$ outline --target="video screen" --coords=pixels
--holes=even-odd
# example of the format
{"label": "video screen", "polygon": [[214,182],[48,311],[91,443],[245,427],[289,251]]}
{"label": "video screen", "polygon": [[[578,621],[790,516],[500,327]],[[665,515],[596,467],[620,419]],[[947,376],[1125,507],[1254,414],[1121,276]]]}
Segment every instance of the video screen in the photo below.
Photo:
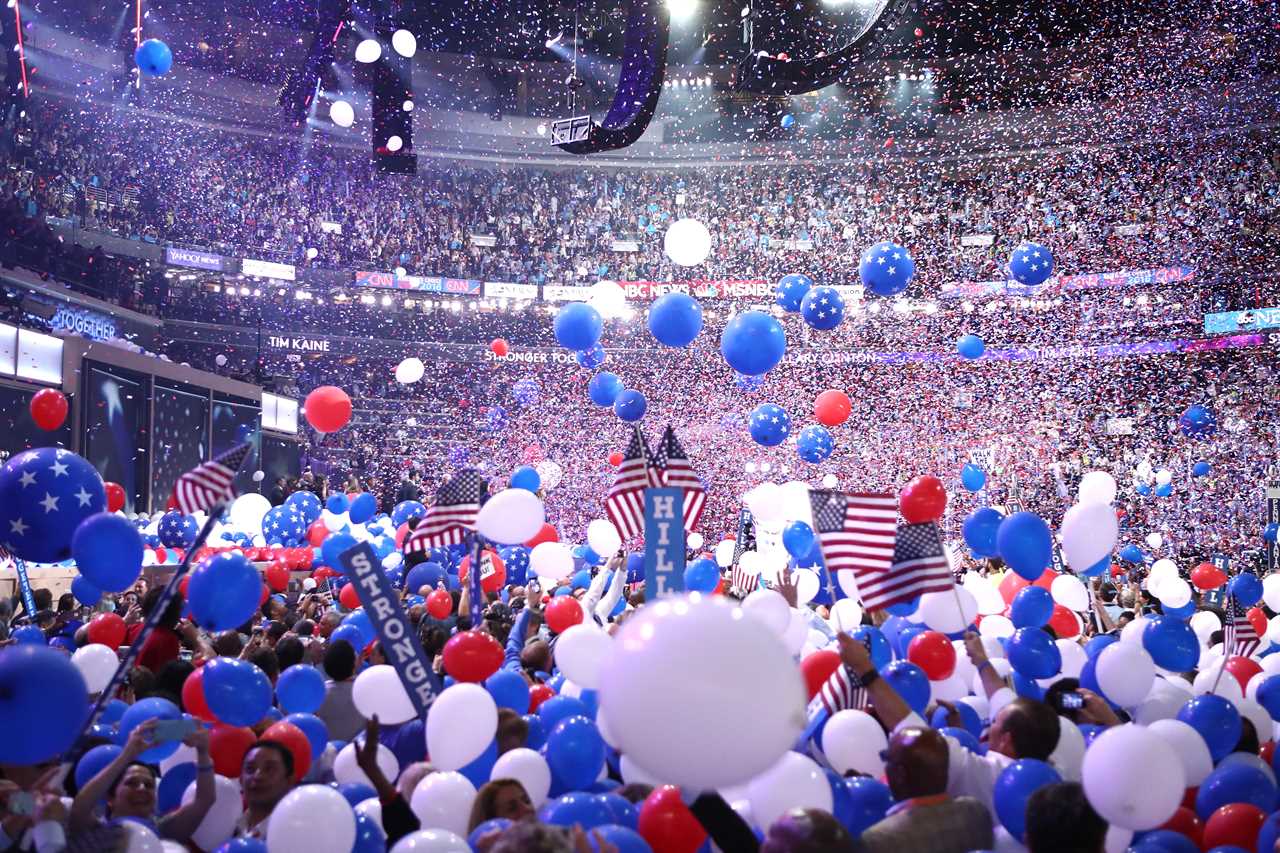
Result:
{"label": "video screen", "polygon": [[125,512],[146,511],[149,483],[148,473],[147,380],[140,375],[117,369],[106,369],[86,363],[84,377],[86,399],[84,409],[84,455],[106,480],[120,484],[125,492]]}
{"label": "video screen", "polygon": [[46,431],[36,426],[31,417],[29,409],[31,398],[41,388],[0,385],[0,463],[15,454],[34,447],[58,447],[69,448],[71,437],[71,414],[58,430]]}
{"label": "video screen", "polygon": [[209,459],[209,415],[210,403],[207,395],[156,384],[153,396],[152,463],[151,491],[154,508],[161,509],[166,505],[177,480],[181,475]]}
{"label": "video screen", "polygon": [[260,404],[254,402],[215,398],[212,411],[212,453],[215,457],[247,441],[251,442],[252,448],[236,476],[235,485],[238,494],[258,490],[258,484],[253,481],[252,474],[259,469],[261,458],[260,430],[261,416]]}

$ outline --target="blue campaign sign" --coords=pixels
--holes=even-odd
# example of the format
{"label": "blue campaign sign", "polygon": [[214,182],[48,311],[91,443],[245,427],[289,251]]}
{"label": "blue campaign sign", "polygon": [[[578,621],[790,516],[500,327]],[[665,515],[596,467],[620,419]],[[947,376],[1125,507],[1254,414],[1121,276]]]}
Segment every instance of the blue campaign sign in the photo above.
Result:
{"label": "blue campaign sign", "polygon": [[644,563],[646,599],[650,600],[665,594],[684,591],[685,535],[683,523],[683,488],[649,488],[644,490],[644,532],[646,549]]}
{"label": "blue campaign sign", "polygon": [[384,655],[395,668],[421,719],[442,690],[441,680],[435,674],[420,645],[412,623],[408,620],[393,586],[383,571],[371,545],[365,541],[343,552],[338,556],[346,576],[354,586],[363,607],[378,634]]}

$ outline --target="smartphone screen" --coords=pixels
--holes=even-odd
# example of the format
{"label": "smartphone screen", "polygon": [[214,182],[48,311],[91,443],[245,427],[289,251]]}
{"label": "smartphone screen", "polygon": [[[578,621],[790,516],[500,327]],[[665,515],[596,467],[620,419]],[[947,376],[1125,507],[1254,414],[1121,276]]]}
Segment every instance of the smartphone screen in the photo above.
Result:
{"label": "smartphone screen", "polygon": [[154,742],[166,742],[179,741],[195,731],[197,723],[193,720],[184,719],[168,720],[163,719],[158,721],[154,730]]}

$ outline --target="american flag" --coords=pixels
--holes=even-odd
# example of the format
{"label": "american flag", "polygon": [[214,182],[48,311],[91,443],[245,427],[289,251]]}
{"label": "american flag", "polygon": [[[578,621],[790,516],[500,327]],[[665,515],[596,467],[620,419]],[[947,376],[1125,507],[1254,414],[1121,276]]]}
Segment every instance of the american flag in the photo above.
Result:
{"label": "american flag", "polygon": [[732,568],[730,581],[732,587],[738,589],[744,594],[749,594],[757,589],[759,585],[759,572],[754,572],[744,569],[739,563],[735,563]]}
{"label": "american flag", "polygon": [[846,666],[842,664],[837,667],[808,704],[806,712],[807,722],[805,730],[800,740],[802,744],[809,742],[817,733],[824,722],[837,712],[844,710],[859,710],[865,708],[869,703],[868,691],[859,684],[855,684],[855,680]]}
{"label": "american flag", "polygon": [[186,514],[208,510],[235,497],[234,478],[251,448],[247,442],[237,446],[213,459],[203,463],[179,477],[167,505],[167,509],[176,509]]}
{"label": "american flag", "polygon": [[894,549],[892,571],[868,578],[866,583],[860,583],[859,588],[864,607],[869,610],[879,609],[914,599],[927,592],[945,592],[954,588],[954,583],[939,530],[934,522],[898,526]]}
{"label": "american flag", "polygon": [[688,458],[678,440],[672,427],[668,425],[653,457],[653,465],[665,475],[665,482],[668,487],[684,489],[683,508],[683,520],[685,531],[690,532],[694,530],[701,516],[706,501],[706,492],[702,482],[693,470]]}
{"label": "american flag", "polygon": [[478,471],[468,468],[459,471],[442,485],[437,493],[436,500],[404,543],[403,550],[405,554],[424,552],[434,547],[442,547],[463,542],[467,534],[474,529],[485,484]]}
{"label": "american flag", "polygon": [[1259,647],[1261,643],[1257,632],[1250,621],[1237,604],[1233,595],[1227,595],[1226,616],[1224,628],[1223,648],[1232,656],[1250,657]]}
{"label": "american flag", "polygon": [[811,490],[810,498],[815,530],[826,566],[833,573],[844,570],[852,571],[860,589],[873,578],[886,572],[891,568],[894,552],[894,535],[897,518],[897,500],[893,494],[852,494],[839,491]]}
{"label": "american flag", "polygon": [[650,464],[651,454],[638,425],[634,425],[632,435],[605,502],[606,514],[617,529],[624,542],[643,534],[644,488],[662,486],[658,473]]}
{"label": "american flag", "polygon": [[742,555],[747,552],[756,550],[755,528],[753,516],[749,509],[743,507],[740,511],[739,525],[733,551],[731,577],[731,586],[741,591],[744,595],[752,592],[759,586],[759,573],[746,570],[741,567],[740,562]]}

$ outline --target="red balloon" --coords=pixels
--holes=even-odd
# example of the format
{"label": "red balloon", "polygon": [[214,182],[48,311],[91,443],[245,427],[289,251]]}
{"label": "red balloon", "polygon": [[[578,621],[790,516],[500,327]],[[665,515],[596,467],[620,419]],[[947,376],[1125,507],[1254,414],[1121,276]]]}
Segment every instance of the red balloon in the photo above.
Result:
{"label": "red balloon", "polygon": [[358,594],[353,584],[347,583],[341,589],[339,593],[339,601],[346,610],[354,610],[360,607],[360,602]]}
{"label": "red balloon", "polygon": [[1194,810],[1186,807],[1179,807],[1171,818],[1160,828],[1170,830],[1184,835],[1200,848],[1203,835],[1204,827]]}
{"label": "red balloon", "polygon": [[[506,576],[505,567],[497,553],[491,550],[486,549],[482,551],[481,566],[481,582],[482,590],[486,593],[497,593],[505,583]],[[471,560],[471,555],[467,554],[459,563],[459,582],[465,585],[468,581]]]}
{"label": "red balloon", "polygon": [[264,576],[267,583],[274,592],[284,592],[287,588],[290,577],[289,569],[285,563],[278,561],[274,561],[267,566],[264,572]]}
{"label": "red balloon", "polygon": [[654,789],[641,805],[638,818],[638,831],[656,853],[694,853],[703,844],[708,834],[681,799],[680,789],[675,786],[665,785]]}
{"label": "red balloon", "polygon": [[330,433],[338,431],[350,421],[352,413],[352,402],[346,392],[335,386],[320,386],[309,393],[304,403],[304,414],[309,424],[319,432]]}
{"label": "red balloon", "polygon": [[529,713],[534,713],[542,703],[552,698],[556,695],[555,691],[547,685],[539,683],[530,687],[530,704]]}
{"label": "red balloon", "polygon": [[108,512],[116,512],[124,509],[126,495],[122,486],[116,483],[107,481],[104,484]]}
{"label": "red balloon", "polygon": [[1191,581],[1198,589],[1205,590],[1215,589],[1226,583],[1227,577],[1223,571],[1209,562],[1204,562],[1193,568],[1190,574]]}
{"label": "red balloon", "polygon": [[154,553],[157,564],[162,564],[166,562],[168,555],[168,551],[162,546],[154,548]]}
{"label": "red balloon", "polygon": [[1248,683],[1252,677],[1262,671],[1261,665],[1253,659],[1239,656],[1228,658],[1224,666],[1225,671],[1233,676],[1240,685],[1242,690],[1246,690]]}
{"label": "red balloon", "polygon": [[474,630],[457,633],[447,641],[443,650],[443,661],[446,672],[459,682],[481,682],[498,671],[503,661],[503,649],[496,639],[489,634]]}
{"label": "red balloon", "polygon": [[622,462],[624,457],[622,453],[617,451],[611,452],[608,457],[608,461],[611,466],[618,467]]}
{"label": "red balloon", "polygon": [[39,428],[48,431],[55,430],[62,426],[65,421],[69,408],[67,399],[60,391],[50,388],[40,390],[34,394],[30,401],[29,408],[32,419]]}
{"label": "red balloon", "polygon": [[395,537],[395,542],[397,550],[402,549],[404,541],[410,531],[408,523],[407,521],[400,525],[397,529]]}
{"label": "red balloon", "polygon": [[329,535],[329,531],[322,521],[318,519],[308,527],[307,537],[309,544],[313,547],[319,547]]}
{"label": "red balloon", "polygon": [[828,426],[838,426],[847,420],[851,412],[851,401],[845,393],[834,389],[830,389],[820,393],[815,400],[814,407],[815,418],[822,424]]}
{"label": "red balloon", "polygon": [[426,607],[429,614],[435,619],[445,619],[452,611],[453,606],[452,597],[448,590],[436,589],[429,594],[426,599]]}
{"label": "red balloon", "polygon": [[491,341],[489,348],[494,354],[500,357],[506,356],[509,352],[509,347],[508,343],[505,339],[499,338]]}
{"label": "red balloon", "polygon": [[236,727],[218,723],[214,725],[210,733],[210,754],[214,764],[214,770],[219,775],[237,780],[241,773],[245,755],[257,740],[252,729],[247,727]]}
{"label": "red balloon", "polygon": [[525,546],[531,548],[544,542],[555,542],[559,541],[558,534],[554,526],[549,523],[544,523],[539,532],[532,538],[524,543]]}
{"label": "red balloon", "polygon": [[1203,834],[1202,849],[1209,850],[1223,846],[1232,846],[1254,851],[1258,834],[1267,816],[1261,809],[1251,803],[1231,803],[1218,808],[1206,821]]}
{"label": "red balloon", "polygon": [[1048,625],[1053,628],[1060,640],[1078,636],[1081,629],[1080,621],[1076,615],[1061,604],[1055,603]]}
{"label": "red balloon", "polygon": [[87,628],[87,635],[90,643],[104,644],[115,651],[125,639],[126,627],[124,620],[120,615],[113,613],[101,613],[89,621]]}
{"label": "red balloon", "polygon": [[216,717],[208,707],[203,689],[203,667],[193,670],[183,683],[181,698],[184,710],[188,713],[208,722],[218,722]]}
{"label": "red balloon", "polygon": [[569,595],[554,596],[545,609],[546,622],[552,631],[558,634],[562,633],[569,628],[582,622],[584,617],[583,609],[577,599]]}
{"label": "red balloon", "polygon": [[260,741],[274,741],[286,747],[292,755],[294,760],[294,781],[300,781],[310,769],[311,761],[311,746],[308,738],[295,724],[283,720],[273,724],[263,732]]}
{"label": "red balloon", "polygon": [[1253,606],[1246,613],[1246,617],[1256,632],[1260,637],[1265,635],[1268,625],[1268,621],[1266,616],[1260,606]]}
{"label": "red balloon", "polygon": [[945,488],[940,478],[930,475],[921,475],[910,481],[902,491],[899,498],[900,511],[904,519],[911,524],[930,522],[940,520],[946,508],[947,496]]}
{"label": "red balloon", "polygon": [[341,574],[334,568],[327,566],[322,566],[314,570],[312,576],[318,583],[332,577],[337,577]]}
{"label": "red balloon", "polygon": [[907,657],[910,662],[920,667],[931,681],[940,681],[950,677],[954,672],[956,664],[956,654],[950,640],[940,632],[929,630],[916,635],[909,644]]}
{"label": "red balloon", "polygon": [[841,664],[840,657],[836,651],[829,649],[823,649],[810,654],[801,661],[801,671],[806,683],[809,699],[813,698]]}

